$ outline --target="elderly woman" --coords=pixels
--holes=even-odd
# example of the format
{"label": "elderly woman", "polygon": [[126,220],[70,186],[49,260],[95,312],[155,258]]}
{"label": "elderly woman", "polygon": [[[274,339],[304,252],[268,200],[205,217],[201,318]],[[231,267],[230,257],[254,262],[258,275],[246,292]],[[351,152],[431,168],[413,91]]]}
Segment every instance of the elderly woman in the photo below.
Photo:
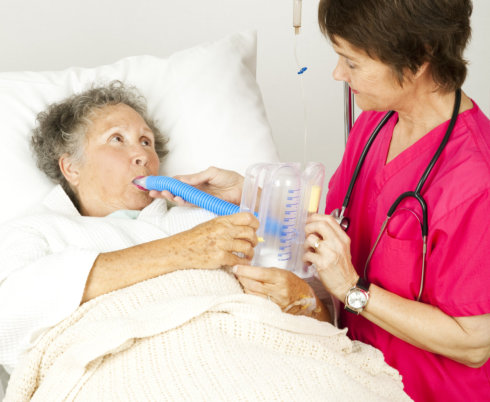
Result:
{"label": "elderly woman", "polygon": [[166,153],[166,140],[146,113],[145,102],[134,88],[126,88],[121,82],[113,82],[108,85],[91,89],[50,107],[38,116],[38,125],[32,136],[32,146],[39,168],[58,184],[45,200],[43,212],[3,228],[0,247],[2,258],[0,289],[0,305],[10,307],[1,309],[0,363],[11,368],[16,367],[19,356],[42,330],[55,324],[67,316],[81,304],[98,296],[161,275],[188,268],[217,269],[250,260],[256,240],[257,220],[252,215],[243,213],[209,220],[212,216],[204,211],[195,211],[193,216],[179,219],[178,211],[168,213],[165,201],[155,200],[132,184],[134,177],[158,174],[160,160]]}
{"label": "elderly woman", "polygon": [[218,218],[203,209],[174,207],[168,211],[160,193],[152,193],[156,200],[132,184],[134,177],[157,174],[165,142],[135,92],[116,82],[106,87],[95,88],[54,105],[41,115],[32,141],[39,165],[58,185],[46,199],[44,210],[3,226],[0,230],[2,262],[0,276],[0,363],[14,369],[7,390],[6,401],[53,400],[224,400],[337,400],[362,395],[367,400],[407,400],[398,372],[385,363],[380,352],[366,345],[352,343],[342,331],[325,322],[282,312],[272,301],[245,294],[236,278],[228,270],[219,268],[247,264],[253,254],[258,223],[252,214],[243,213]]}
{"label": "elderly woman", "polygon": [[[330,181],[325,210],[327,214],[339,208],[335,215],[313,215],[306,225],[305,261],[314,264],[325,288],[346,307],[340,313],[340,324],[348,328],[349,337],[379,347],[388,363],[400,371],[408,394],[417,401],[435,401],[488,400],[490,393],[490,266],[488,255],[490,244],[488,218],[490,214],[489,121],[473,100],[460,90],[467,75],[463,52],[470,36],[471,0],[320,0],[319,23],[339,57],[333,75],[336,80],[347,82],[354,92],[357,105],[364,111],[357,120],[350,135],[342,162]],[[303,295],[308,284],[288,272],[257,267],[237,266],[234,271],[248,292],[271,298],[283,308]],[[231,172],[212,169],[180,179],[230,200],[238,200],[243,178]],[[353,176],[357,177],[353,189],[348,190]],[[360,171],[354,173],[361,157]]]}

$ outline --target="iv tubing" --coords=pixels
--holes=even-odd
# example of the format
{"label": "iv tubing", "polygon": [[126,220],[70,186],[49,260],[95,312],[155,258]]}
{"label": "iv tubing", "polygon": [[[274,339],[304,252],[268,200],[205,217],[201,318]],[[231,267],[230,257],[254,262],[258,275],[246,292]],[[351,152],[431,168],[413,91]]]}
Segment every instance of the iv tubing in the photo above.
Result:
{"label": "iv tubing", "polygon": [[[304,86],[303,77],[301,73],[300,75],[301,97],[303,105],[303,111],[304,129],[303,134],[304,138],[303,147],[303,164],[306,165],[306,150],[307,146],[308,128],[307,130],[308,125],[307,110],[305,90]],[[295,35],[294,46],[294,53],[295,59],[297,66],[300,70],[300,64],[297,52],[298,43]]]}
{"label": "iv tubing", "polygon": [[182,198],[186,201],[205,209],[218,215],[230,215],[239,212],[239,206],[225,201],[206,193],[176,179],[165,176],[146,176],[134,180],[133,183],[138,186],[148,190],[154,190],[161,191],[166,190],[174,195]]}

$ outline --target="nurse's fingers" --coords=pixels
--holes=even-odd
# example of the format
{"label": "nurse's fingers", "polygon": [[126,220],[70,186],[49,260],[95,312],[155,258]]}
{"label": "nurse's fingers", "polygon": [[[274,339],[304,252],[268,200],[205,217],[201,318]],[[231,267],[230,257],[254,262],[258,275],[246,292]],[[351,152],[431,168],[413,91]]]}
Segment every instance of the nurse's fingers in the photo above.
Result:
{"label": "nurse's fingers", "polygon": [[343,242],[350,242],[350,238],[337,222],[333,216],[327,215],[317,215],[316,217],[312,216],[310,220],[309,218],[305,227],[305,232],[306,236],[311,234],[315,234],[324,239],[330,239],[335,237],[339,239]]}
{"label": "nurse's fingers", "polygon": [[316,249],[319,245],[319,243],[322,239],[322,238],[315,234],[310,234],[305,238],[304,247],[305,252],[310,251],[315,251]]}
{"label": "nurse's fingers", "polygon": [[319,247],[315,247],[315,241],[319,241],[321,243],[326,243],[332,248],[339,249],[343,248],[344,241],[334,229],[324,221],[314,222],[310,223],[305,226],[305,233],[308,239],[308,243],[312,245],[315,250]]}

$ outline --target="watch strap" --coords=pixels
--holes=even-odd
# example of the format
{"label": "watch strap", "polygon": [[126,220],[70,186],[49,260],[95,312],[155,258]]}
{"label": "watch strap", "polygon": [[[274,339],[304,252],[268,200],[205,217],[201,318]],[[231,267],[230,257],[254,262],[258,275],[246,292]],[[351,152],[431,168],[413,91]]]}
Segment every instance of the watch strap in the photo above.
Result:
{"label": "watch strap", "polygon": [[345,310],[349,312],[354,314],[359,315],[359,312],[355,310],[350,309],[346,304],[345,306]]}
{"label": "watch strap", "polygon": [[370,283],[365,279],[361,276],[360,276],[356,284],[356,288],[357,287],[366,291],[367,292],[369,292]]}

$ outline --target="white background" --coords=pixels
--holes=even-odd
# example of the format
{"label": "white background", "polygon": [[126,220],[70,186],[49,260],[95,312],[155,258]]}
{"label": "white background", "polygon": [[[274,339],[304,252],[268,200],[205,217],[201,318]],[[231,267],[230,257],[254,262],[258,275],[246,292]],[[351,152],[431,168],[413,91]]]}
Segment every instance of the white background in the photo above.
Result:
{"label": "white background", "polygon": [[[0,0],[0,71],[43,70],[57,70],[72,66],[92,67],[113,62],[125,56],[148,54],[165,57],[175,51],[207,41],[212,41],[237,31],[255,29],[258,33],[258,55],[257,78],[262,91],[275,142],[282,161],[303,161],[304,107],[294,51],[297,39],[297,54],[301,65],[309,67],[303,76],[306,102],[308,135],[305,160],[320,161],[326,165],[328,177],[332,174],[340,160],[343,149],[343,87],[330,77],[336,62],[336,57],[326,39],[321,36],[317,22],[318,0],[303,0],[303,26],[300,35],[295,37],[292,25],[292,0],[78,0]],[[490,31],[490,0],[474,0],[473,24],[473,38],[466,55],[470,62],[468,79],[464,88],[471,97],[476,100],[486,114],[490,115],[489,45]]]}

